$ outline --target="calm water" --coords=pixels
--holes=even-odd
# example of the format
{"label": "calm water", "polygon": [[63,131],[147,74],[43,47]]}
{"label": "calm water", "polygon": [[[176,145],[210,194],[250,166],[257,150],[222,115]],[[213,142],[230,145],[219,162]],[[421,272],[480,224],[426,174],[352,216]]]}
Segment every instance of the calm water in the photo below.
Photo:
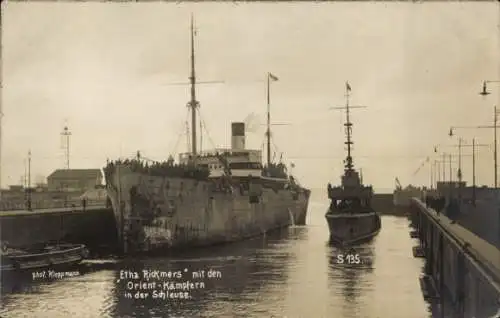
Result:
{"label": "calm water", "polygon": [[[338,264],[337,259],[340,251],[327,245],[328,231],[324,217],[326,204],[314,200],[314,195],[311,200],[307,227],[291,227],[275,234],[245,242],[193,252],[174,257],[149,259],[133,262],[123,262],[73,277],[50,282],[42,279],[26,284],[19,285],[20,290],[4,294],[2,300],[1,317],[236,317],[338,317],[342,318],[363,317],[430,318],[427,305],[422,298],[418,278],[423,266],[423,260],[412,258],[412,247],[417,243],[409,237],[408,220],[385,215],[382,219],[382,230],[375,240],[356,249],[353,253],[358,253],[363,264],[354,265]],[[220,273],[220,277],[205,279],[205,288],[190,291],[192,300],[125,299],[126,279],[119,280],[120,270],[130,270],[155,269],[166,271],[181,271],[184,277],[192,278],[191,271],[212,269],[214,273]]]}

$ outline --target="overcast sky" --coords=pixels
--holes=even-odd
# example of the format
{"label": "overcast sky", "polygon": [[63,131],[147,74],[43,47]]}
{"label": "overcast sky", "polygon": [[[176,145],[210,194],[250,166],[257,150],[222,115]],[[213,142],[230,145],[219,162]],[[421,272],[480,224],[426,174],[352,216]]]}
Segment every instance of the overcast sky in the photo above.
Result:
{"label": "overcast sky", "polygon": [[[266,101],[265,78],[268,71],[280,77],[271,87],[272,120],[286,125],[273,127],[275,144],[285,161],[297,164],[294,172],[302,183],[313,188],[324,187],[327,182],[338,183],[343,170],[344,148],[343,113],[327,109],[344,104],[345,80],[352,85],[352,105],[366,105],[366,109],[352,110],[355,168],[363,168],[364,182],[374,184],[375,190],[392,189],[397,175],[402,183],[428,184],[430,176],[428,167],[413,175],[426,156],[432,155],[434,145],[456,143],[447,134],[450,126],[492,124],[493,104],[500,102],[500,84],[491,84],[491,95],[485,98],[478,95],[483,79],[500,79],[500,7],[498,2],[470,2],[418,4],[396,3],[248,3],[235,4],[105,3],[8,3],[2,2],[2,109],[2,186],[19,182],[24,172],[24,159],[31,148],[33,180],[64,166],[64,152],[61,148],[61,132],[66,122],[72,132],[70,168],[101,168],[108,158],[131,156],[139,149],[147,157],[158,161],[186,149],[185,125],[190,87],[170,84],[187,82],[189,74],[190,14],[194,14],[198,31],[196,39],[196,68],[199,81],[225,81],[221,84],[201,84],[197,92],[208,133],[203,134],[202,149],[230,145],[230,121],[244,121],[252,112],[260,117],[247,134],[247,147],[260,149],[264,137]],[[490,147],[478,150],[478,184],[493,184],[493,158]],[[468,140],[475,135],[481,143],[492,143],[492,130],[463,130],[456,132]],[[471,181],[471,157],[464,157],[464,178]],[[449,147],[442,150],[456,153],[456,149]]]}

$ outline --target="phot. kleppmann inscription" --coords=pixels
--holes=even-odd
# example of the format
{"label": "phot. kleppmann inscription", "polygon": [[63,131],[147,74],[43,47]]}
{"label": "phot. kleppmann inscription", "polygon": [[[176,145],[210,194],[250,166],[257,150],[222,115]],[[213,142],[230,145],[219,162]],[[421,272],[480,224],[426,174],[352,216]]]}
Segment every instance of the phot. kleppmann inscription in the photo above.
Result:
{"label": "phot. kleppmann inscription", "polygon": [[34,271],[30,274],[32,274],[32,279],[35,280],[56,279],[61,279],[69,277],[79,276],[81,272],[77,271],[70,271],[60,272],[53,270],[43,270],[41,271]]}
{"label": "phot. kleppmann inscription", "polygon": [[500,94],[500,4],[496,2],[335,2],[133,2],[2,2],[0,138],[0,218],[1,268],[0,317],[328,317],[351,318],[495,317],[500,307],[500,231],[497,135]]}

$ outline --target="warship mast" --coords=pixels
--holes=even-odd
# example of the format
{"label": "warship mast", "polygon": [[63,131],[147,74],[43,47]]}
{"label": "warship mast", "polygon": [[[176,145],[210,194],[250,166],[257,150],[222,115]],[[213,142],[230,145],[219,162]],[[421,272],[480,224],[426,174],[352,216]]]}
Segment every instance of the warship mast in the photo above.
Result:
{"label": "warship mast", "polygon": [[194,37],[195,33],[193,15],[191,15],[191,73],[189,78],[191,87],[191,98],[187,105],[191,110],[191,150],[192,154],[193,164],[196,164],[197,148],[197,129],[196,121],[197,123],[196,112],[197,108],[199,108],[199,103],[196,99],[196,87],[195,64]]}
{"label": "warship mast", "polygon": [[353,143],[351,133],[352,135],[352,125],[353,125],[350,121],[349,94],[351,90],[351,88],[348,82],[346,82],[346,107],[345,105],[346,113],[346,122],[344,125],[346,128],[347,141],[345,143],[347,146],[347,156],[345,166],[346,171],[352,171],[353,169],[353,162],[351,154],[351,147]]}
{"label": "warship mast", "polygon": [[344,162],[345,164],[345,172],[350,172],[354,170],[354,166],[353,161],[351,154],[353,142],[352,139],[352,128],[353,124],[350,120],[350,110],[353,108],[366,108],[366,106],[352,106],[349,104],[349,100],[351,89],[351,87],[347,81],[346,83],[346,105],[341,107],[332,107],[329,109],[337,109],[346,111],[346,122],[344,123],[347,140],[345,143],[347,146],[347,156]]}

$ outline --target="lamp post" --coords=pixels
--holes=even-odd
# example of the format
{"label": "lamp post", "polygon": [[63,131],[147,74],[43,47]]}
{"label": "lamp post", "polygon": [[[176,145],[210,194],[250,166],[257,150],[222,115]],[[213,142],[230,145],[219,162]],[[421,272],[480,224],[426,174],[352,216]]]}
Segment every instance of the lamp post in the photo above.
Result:
{"label": "lamp post", "polygon": [[[438,166],[438,173],[442,171],[442,181],[446,183],[446,163],[449,163],[449,184],[451,187],[452,177],[452,159],[451,161],[452,154],[443,152],[441,155],[442,156],[441,160],[436,160],[435,159],[434,164],[441,163],[442,165],[441,171],[440,170]],[[434,145],[434,153],[438,153],[438,149],[444,146],[440,146],[436,145],[435,147]]]}
{"label": "lamp post", "polygon": [[472,198],[474,206],[475,206],[476,192],[476,175],[475,171],[476,167],[476,152],[478,147],[484,146],[488,146],[490,145],[478,144],[477,145],[476,140],[474,137],[472,140],[472,161],[473,185]]}
{"label": "lamp post", "polygon": [[500,80],[484,80],[483,83],[482,89],[480,93],[479,94],[483,96],[489,95],[490,93],[487,89],[487,84],[490,83],[500,83]]}
{"label": "lamp post", "polygon": [[[487,147],[490,145],[484,144],[476,144],[474,145],[464,144],[464,140],[462,137],[458,137],[458,144],[454,145],[451,146],[454,147],[458,147],[458,168],[457,175],[459,184],[458,185],[459,189],[458,194],[459,200],[461,203],[462,186],[463,188],[462,179],[463,175],[462,174],[462,150],[463,147]],[[450,138],[454,136],[454,133],[453,128],[450,128],[449,134]]]}
{"label": "lamp post", "polygon": [[443,182],[446,182],[446,153],[443,152],[442,155],[442,161],[441,161],[443,166],[442,167],[443,171],[442,169],[443,177]]}
{"label": "lamp post", "polygon": [[473,181],[472,198],[473,204],[475,207],[476,197],[476,183],[475,164],[475,147],[476,149],[475,142],[475,138],[473,138],[472,141],[472,148],[473,152],[472,156],[473,170]]}
{"label": "lamp post", "polygon": [[454,126],[450,127],[449,133],[449,137],[454,135],[454,130],[459,129],[485,129],[483,128],[490,129],[494,128],[494,145],[493,149],[494,167],[494,184],[495,190],[498,186],[498,178],[497,170],[498,166],[497,161],[497,139],[496,128],[498,128],[497,121],[497,116],[498,112],[496,108],[495,106],[494,123],[494,125],[490,125],[468,126]]}
{"label": "lamp post", "polygon": [[[494,123],[492,128],[494,129],[494,182],[494,186],[496,190],[498,187],[498,166],[497,161],[498,163],[497,146],[497,129],[498,115],[497,106],[494,106]],[[487,89],[487,84],[490,83],[500,83],[500,80],[484,80],[483,83],[482,90],[479,94],[485,97],[490,94]]]}
{"label": "lamp post", "polygon": [[434,171],[435,175],[434,180],[436,184],[436,190],[437,188],[437,184],[440,180],[440,166],[438,160],[434,160],[433,164],[434,166]]}
{"label": "lamp post", "polygon": [[[442,183],[446,183],[446,165],[449,164],[450,166],[450,171],[451,173],[451,164],[457,162],[451,159],[452,155],[450,154],[443,153],[442,156],[442,160],[435,160],[435,164],[440,168],[438,172],[438,176],[440,171],[442,173],[442,179]],[[449,178],[447,184],[448,182],[450,189],[451,187],[451,174],[450,172]],[[437,189],[437,183],[441,181],[441,180],[438,180],[438,182],[436,182],[436,191]]]}
{"label": "lamp post", "polygon": [[434,189],[433,188],[434,182],[434,163],[431,163],[430,166],[430,190]]}
{"label": "lamp post", "polygon": [[[473,181],[472,190],[472,201],[475,206],[476,192],[476,175],[475,171],[476,165],[475,159],[476,155],[476,151],[478,147],[488,147],[491,145],[485,144],[477,144],[475,138],[472,139],[472,144],[464,144],[465,140],[459,136],[459,141],[458,145],[459,149],[459,166],[457,174],[459,178],[459,200],[461,203],[462,197],[461,189],[463,188],[462,181],[461,162],[461,158],[463,155],[461,149],[464,147],[472,147],[472,183]],[[452,129],[450,129],[449,135],[451,138],[454,134]],[[466,127],[469,128],[471,127]]]}
{"label": "lamp post", "polygon": [[31,150],[29,150],[28,153],[28,180],[27,189],[28,193],[27,198],[27,207],[28,211],[31,211],[32,209],[32,203],[31,184]]}

